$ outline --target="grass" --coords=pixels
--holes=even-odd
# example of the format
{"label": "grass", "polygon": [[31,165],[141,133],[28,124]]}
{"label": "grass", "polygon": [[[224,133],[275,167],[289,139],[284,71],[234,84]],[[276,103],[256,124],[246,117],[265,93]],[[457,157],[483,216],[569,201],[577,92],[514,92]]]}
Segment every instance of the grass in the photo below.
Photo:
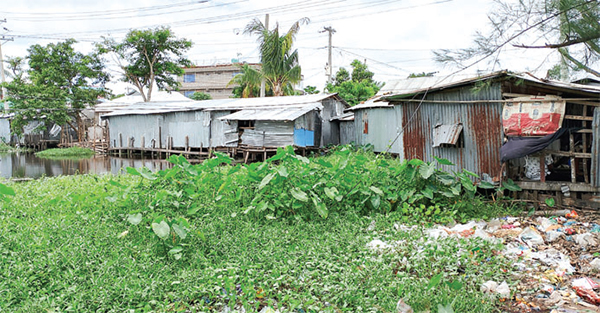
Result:
{"label": "grass", "polygon": [[74,157],[89,158],[96,153],[92,150],[87,148],[75,147],[68,148],[57,148],[49,149],[35,153],[36,156],[44,158],[55,158],[70,157]]}
{"label": "grass", "polygon": [[25,152],[29,152],[33,151],[32,149],[20,148],[14,147],[4,142],[0,142],[0,152],[3,153]]}
{"label": "grass", "polygon": [[[156,190],[157,181],[133,176],[84,175],[52,178],[11,185],[16,194],[0,204],[0,307],[11,312],[120,312],[131,310],[138,312],[221,312],[225,305],[235,309],[244,306],[247,312],[259,311],[263,306],[284,307],[290,312],[395,312],[396,303],[401,298],[419,312],[437,312],[438,306],[452,304],[456,312],[499,312],[498,303],[479,292],[480,284],[488,280],[509,281],[510,270],[505,259],[494,252],[501,248],[479,240],[445,239],[437,242],[426,240],[421,227],[406,231],[397,231],[394,224],[404,221],[402,212],[359,214],[355,210],[331,211],[327,218],[299,219],[293,217],[272,219],[242,213],[229,202],[223,206],[213,203],[190,215],[178,213],[186,210],[184,196],[167,188]],[[185,236],[180,241],[173,231],[165,241],[159,239],[153,230],[157,224],[156,211],[169,217],[184,215],[190,223]],[[366,246],[373,238],[395,244],[393,251],[372,251]],[[184,247],[180,255],[171,253],[167,244],[177,241]],[[177,186],[183,183],[182,177],[168,177],[169,184]],[[144,212],[144,221],[133,221],[131,212]]]}

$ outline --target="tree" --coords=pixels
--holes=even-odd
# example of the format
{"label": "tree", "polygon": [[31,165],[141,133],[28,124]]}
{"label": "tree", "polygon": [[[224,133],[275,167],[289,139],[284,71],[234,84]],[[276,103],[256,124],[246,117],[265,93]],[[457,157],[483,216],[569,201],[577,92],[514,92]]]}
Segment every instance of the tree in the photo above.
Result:
{"label": "tree", "polygon": [[233,90],[234,98],[245,98],[258,97],[260,94],[260,88],[262,76],[261,71],[251,67],[248,63],[238,64],[241,72],[235,75],[226,86],[236,85]]}
{"label": "tree", "polygon": [[117,62],[122,71],[123,81],[133,84],[143,97],[144,102],[150,102],[154,84],[160,89],[175,88],[179,85],[174,76],[180,76],[184,74],[183,68],[192,64],[183,54],[192,47],[192,42],[186,39],[176,39],[169,27],[159,27],[154,29],[140,30],[131,30],[120,43],[111,38],[105,38],[103,43],[97,44],[97,48],[100,53],[114,53]]}
{"label": "tree", "polygon": [[325,90],[332,93],[337,93],[352,106],[360,103],[372,97],[380,90],[384,83],[377,82],[373,80],[374,73],[368,70],[366,63],[363,63],[358,60],[354,60],[351,64],[352,68],[352,72],[351,77],[349,72],[344,68],[340,68],[336,73],[333,83],[328,83]]}
{"label": "tree", "polygon": [[189,98],[197,101],[210,100],[212,99],[211,95],[206,93],[200,92],[194,92],[193,94],[189,96]]}
{"label": "tree", "polygon": [[[465,68],[486,59],[491,63],[499,63],[501,51],[508,45],[523,49],[544,49],[557,51],[561,58],[560,66],[564,69],[567,67],[577,71],[583,70],[593,75],[600,77],[600,72],[592,68],[600,55],[600,7],[597,0],[522,0],[518,1],[504,0],[495,0],[496,8],[489,15],[491,30],[486,33],[477,32],[473,47],[457,50],[440,50],[434,52],[436,61]],[[556,67],[552,72],[556,75]]]}
{"label": "tree", "polygon": [[317,90],[317,87],[308,85],[304,89],[304,94],[319,94],[320,92],[321,91]]}
{"label": "tree", "polygon": [[409,74],[407,78],[411,78],[428,77],[432,77],[438,72],[423,72],[419,73],[413,73]]}
{"label": "tree", "polygon": [[297,83],[302,79],[301,70],[298,59],[298,51],[292,48],[295,37],[299,31],[301,24],[308,24],[309,18],[303,18],[293,24],[287,33],[280,36],[278,23],[273,30],[269,30],[265,26],[259,19],[255,19],[246,26],[244,33],[251,35],[257,35],[260,47],[261,61],[262,65],[260,73],[272,90],[274,96],[292,95],[294,92],[293,85]]}
{"label": "tree", "polygon": [[12,74],[12,81],[4,84],[7,89],[8,95],[7,99],[10,103],[10,112],[15,114],[10,126],[15,134],[21,134],[25,125],[34,120],[45,121],[39,130],[43,130],[53,123],[60,125],[68,124],[77,134],[80,141],[84,140],[85,128],[81,113],[82,109],[94,105],[100,96],[105,96],[109,93],[105,86],[109,79],[109,75],[105,71],[105,66],[101,59],[96,53],[86,54],[75,51],[73,47],[75,40],[70,39],[63,42],[47,44],[47,46],[33,45],[28,49],[28,70],[24,69],[25,58],[13,58],[8,61],[9,70]]}

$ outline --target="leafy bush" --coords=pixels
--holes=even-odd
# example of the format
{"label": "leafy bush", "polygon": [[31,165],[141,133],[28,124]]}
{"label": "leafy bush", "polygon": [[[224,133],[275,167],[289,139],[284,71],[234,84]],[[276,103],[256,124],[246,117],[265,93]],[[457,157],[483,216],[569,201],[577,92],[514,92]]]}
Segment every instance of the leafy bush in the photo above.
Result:
{"label": "leafy bush", "polygon": [[232,216],[245,215],[251,218],[264,218],[269,219],[288,218],[306,220],[325,219],[332,214],[347,214],[366,215],[378,213],[400,212],[402,222],[439,222],[444,223],[456,218],[467,219],[478,213],[474,206],[483,206],[482,200],[476,195],[477,188],[472,179],[476,174],[466,170],[450,173],[438,169],[439,165],[452,166],[448,160],[436,158],[436,162],[428,163],[419,160],[401,161],[362,150],[355,151],[349,147],[334,149],[328,156],[311,158],[295,155],[292,147],[278,149],[278,153],[265,162],[246,165],[231,165],[233,160],[223,154],[197,165],[191,165],[183,156],[171,156],[170,161],[174,164],[173,168],[153,173],[148,170],[127,169],[132,174],[146,178],[148,183],[139,186],[151,195],[146,200],[147,213],[159,212],[169,215],[185,214],[189,218],[209,213],[214,210],[225,210]]}

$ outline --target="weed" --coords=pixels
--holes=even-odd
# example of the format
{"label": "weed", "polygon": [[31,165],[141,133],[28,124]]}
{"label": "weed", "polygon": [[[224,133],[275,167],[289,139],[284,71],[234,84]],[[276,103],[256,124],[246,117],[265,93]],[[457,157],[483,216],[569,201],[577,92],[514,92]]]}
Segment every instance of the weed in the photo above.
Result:
{"label": "weed", "polygon": [[36,156],[44,158],[61,157],[90,157],[96,153],[92,150],[87,148],[75,147],[68,148],[61,148],[49,149],[35,153]]}

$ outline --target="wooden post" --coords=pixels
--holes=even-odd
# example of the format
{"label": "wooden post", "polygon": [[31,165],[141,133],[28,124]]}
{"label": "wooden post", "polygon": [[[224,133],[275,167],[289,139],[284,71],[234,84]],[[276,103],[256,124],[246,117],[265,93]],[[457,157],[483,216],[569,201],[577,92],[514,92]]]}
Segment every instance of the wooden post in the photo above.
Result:
{"label": "wooden post", "polygon": [[152,145],[152,149],[150,153],[151,154],[151,158],[154,158],[155,156],[156,143],[155,139],[152,139],[151,143]]}
{"label": "wooden post", "polygon": [[572,183],[576,183],[576,167],[575,158],[573,155],[575,149],[574,136],[571,132],[569,135],[570,149],[571,155],[570,159],[571,167],[571,181]]}
{"label": "wooden post", "polygon": [[[185,138],[185,151],[188,152],[189,152],[190,149],[189,144],[189,138],[187,135]],[[189,154],[187,157],[189,158]]]}
{"label": "wooden post", "polygon": [[541,182],[545,182],[545,175],[546,177],[545,168],[546,168],[545,163],[545,152],[543,149],[540,154],[540,180]]}
{"label": "wooden post", "polygon": [[162,158],[161,152],[162,146],[162,127],[159,127],[158,134],[158,142],[159,148],[158,157],[159,159]]}
{"label": "wooden post", "polygon": [[[588,166],[588,159],[584,158],[582,161],[584,177],[585,184],[589,184],[590,182]],[[588,134],[584,133],[582,133],[582,139],[583,147],[582,151],[583,153],[587,153],[587,148],[588,142],[587,138]],[[585,105],[583,105],[583,116],[587,118],[587,111],[588,107]],[[582,121],[583,128],[587,130],[587,126],[588,122],[586,121]]]}
{"label": "wooden post", "polygon": [[119,151],[118,156],[121,157],[122,157],[122,152],[123,144],[122,135],[123,134],[119,133]]}

